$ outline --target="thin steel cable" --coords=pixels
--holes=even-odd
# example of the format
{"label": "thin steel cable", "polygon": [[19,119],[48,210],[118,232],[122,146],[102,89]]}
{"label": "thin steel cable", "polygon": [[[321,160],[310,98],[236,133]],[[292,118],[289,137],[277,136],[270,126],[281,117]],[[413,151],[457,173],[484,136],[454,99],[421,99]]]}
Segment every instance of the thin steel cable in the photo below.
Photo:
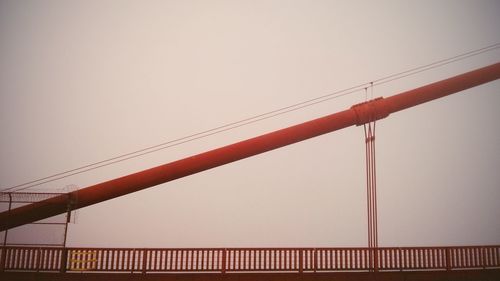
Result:
{"label": "thin steel cable", "polygon": [[380,78],[371,82],[361,84],[325,95],[284,107],[251,117],[234,122],[229,123],[218,127],[152,146],[103,160],[34,180],[6,188],[0,190],[3,192],[16,189],[18,191],[23,190],[92,170],[138,157],[189,142],[241,127],[250,124],[304,108],[360,91],[364,87],[380,85],[384,84],[429,70],[487,52],[495,50],[500,48],[500,42],[492,45],[460,54],[455,56],[401,72]]}
{"label": "thin steel cable", "polygon": [[[223,132],[254,123],[267,119],[281,115],[307,107],[313,104],[309,104],[298,108],[291,109],[287,111],[279,112],[272,115],[263,117],[259,119],[252,120],[245,123],[239,124],[200,136],[184,140],[180,142],[167,146],[156,148],[156,149],[140,153],[140,154],[133,155],[110,162],[107,162],[97,166],[92,166],[86,169],[74,171],[73,173],[66,173],[68,174],[61,173],[61,176],[56,177],[52,177],[44,181],[34,183],[30,185],[19,188],[15,191],[20,191],[47,183],[66,178],[79,174],[114,164],[155,152],[176,146],[203,138]],[[359,91],[359,89],[354,91],[345,93],[334,97],[330,97],[329,100],[350,94]],[[320,101],[313,103],[316,104],[324,101]]]}

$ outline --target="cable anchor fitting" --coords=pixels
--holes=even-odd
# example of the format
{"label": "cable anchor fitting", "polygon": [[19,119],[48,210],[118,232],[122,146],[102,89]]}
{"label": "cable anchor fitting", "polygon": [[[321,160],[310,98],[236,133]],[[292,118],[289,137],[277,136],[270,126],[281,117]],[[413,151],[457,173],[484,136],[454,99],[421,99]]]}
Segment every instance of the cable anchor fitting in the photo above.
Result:
{"label": "cable anchor fitting", "polygon": [[350,108],[355,111],[356,117],[356,125],[359,126],[372,122],[385,118],[389,116],[390,112],[383,97],[380,97],[375,99],[354,105]]}

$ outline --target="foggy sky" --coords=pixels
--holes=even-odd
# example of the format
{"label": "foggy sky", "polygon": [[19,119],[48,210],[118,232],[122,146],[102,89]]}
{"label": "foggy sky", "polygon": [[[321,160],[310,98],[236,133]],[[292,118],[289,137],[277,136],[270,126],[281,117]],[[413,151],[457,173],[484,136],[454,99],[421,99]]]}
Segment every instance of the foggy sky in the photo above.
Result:
{"label": "foggy sky", "polygon": [[[500,42],[500,1],[4,1],[0,5],[0,189],[226,124]],[[364,136],[362,127],[353,127],[79,210],[76,223],[69,226],[68,246],[147,247],[367,246]],[[499,85],[497,81],[389,116],[377,123],[377,167],[380,246],[427,246],[500,244],[500,176]],[[32,190],[58,191],[70,184],[84,187],[335,112],[365,100],[362,92],[166,150],[38,187]],[[498,50],[373,88],[374,96],[388,96],[500,61]]]}

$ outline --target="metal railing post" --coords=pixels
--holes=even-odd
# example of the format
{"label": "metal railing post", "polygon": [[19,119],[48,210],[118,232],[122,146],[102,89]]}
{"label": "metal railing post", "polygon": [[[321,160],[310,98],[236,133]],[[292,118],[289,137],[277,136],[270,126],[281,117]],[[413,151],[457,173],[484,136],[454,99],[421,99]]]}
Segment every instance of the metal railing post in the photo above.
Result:
{"label": "metal railing post", "polygon": [[304,252],[303,249],[299,249],[299,273],[303,273],[303,259],[304,261],[303,256]]}
{"label": "metal railing post", "polygon": [[142,249],[142,274],[145,274],[146,273],[147,265],[147,251],[146,249]]}
{"label": "metal railing post", "polygon": [[398,250],[399,262],[399,267],[400,271],[403,271],[402,252],[402,250],[399,246]]}
{"label": "metal railing post", "polygon": [[221,273],[224,274],[226,273],[226,264],[227,254],[227,250],[228,249],[224,248],[222,254],[222,260],[221,269]]}
{"label": "metal railing post", "polygon": [[6,257],[7,249],[4,245],[1,249],[0,264],[0,272],[3,272],[5,268],[6,261]]}
{"label": "metal railing post", "polygon": [[446,270],[449,271],[451,270],[451,248],[447,247],[446,250]]}
{"label": "metal railing post", "polygon": [[[4,235],[4,237],[2,251],[0,258],[0,272],[3,272],[6,266],[4,265],[6,265],[7,241],[8,233],[9,229],[6,229]],[[12,204],[12,195],[9,191],[8,196],[9,197],[8,212],[12,211],[11,210]],[[9,215],[7,218],[8,221],[9,217]]]}
{"label": "metal railing post", "polygon": [[136,262],[136,249],[132,249],[132,257],[130,257],[130,252],[129,255],[129,260],[128,264],[131,268],[130,269],[130,273],[134,273]]}
{"label": "metal railing post", "polygon": [[483,269],[486,269],[486,261],[485,252],[485,248],[484,246],[480,248],[481,254],[481,264],[480,264]]}
{"label": "metal railing post", "polygon": [[40,246],[37,250],[37,261],[36,272],[39,272],[40,270],[41,265],[42,261],[42,250]]}
{"label": "metal railing post", "polygon": [[313,263],[314,268],[312,269],[314,269],[314,273],[318,272],[317,271],[317,250],[315,247],[313,250],[313,261],[314,265]]}
{"label": "metal railing post", "polygon": [[61,251],[62,251],[61,255],[60,268],[60,273],[66,273],[67,269],[67,265],[68,249],[66,248],[62,248]]}

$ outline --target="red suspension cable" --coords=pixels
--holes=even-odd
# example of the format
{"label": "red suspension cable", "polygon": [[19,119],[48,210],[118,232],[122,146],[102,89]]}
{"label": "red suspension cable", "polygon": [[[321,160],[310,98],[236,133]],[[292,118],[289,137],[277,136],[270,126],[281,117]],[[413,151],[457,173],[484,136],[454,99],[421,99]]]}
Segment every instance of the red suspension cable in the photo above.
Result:
{"label": "red suspension cable", "polygon": [[[368,248],[373,249],[378,248],[378,223],[376,185],[376,178],[375,137],[376,119],[377,112],[372,112],[368,118],[367,122],[364,124],[365,144],[366,170],[367,197],[368,237]],[[377,271],[377,257],[374,253],[374,251],[370,251],[369,260],[370,267]],[[371,89],[373,96],[373,85]]]}

